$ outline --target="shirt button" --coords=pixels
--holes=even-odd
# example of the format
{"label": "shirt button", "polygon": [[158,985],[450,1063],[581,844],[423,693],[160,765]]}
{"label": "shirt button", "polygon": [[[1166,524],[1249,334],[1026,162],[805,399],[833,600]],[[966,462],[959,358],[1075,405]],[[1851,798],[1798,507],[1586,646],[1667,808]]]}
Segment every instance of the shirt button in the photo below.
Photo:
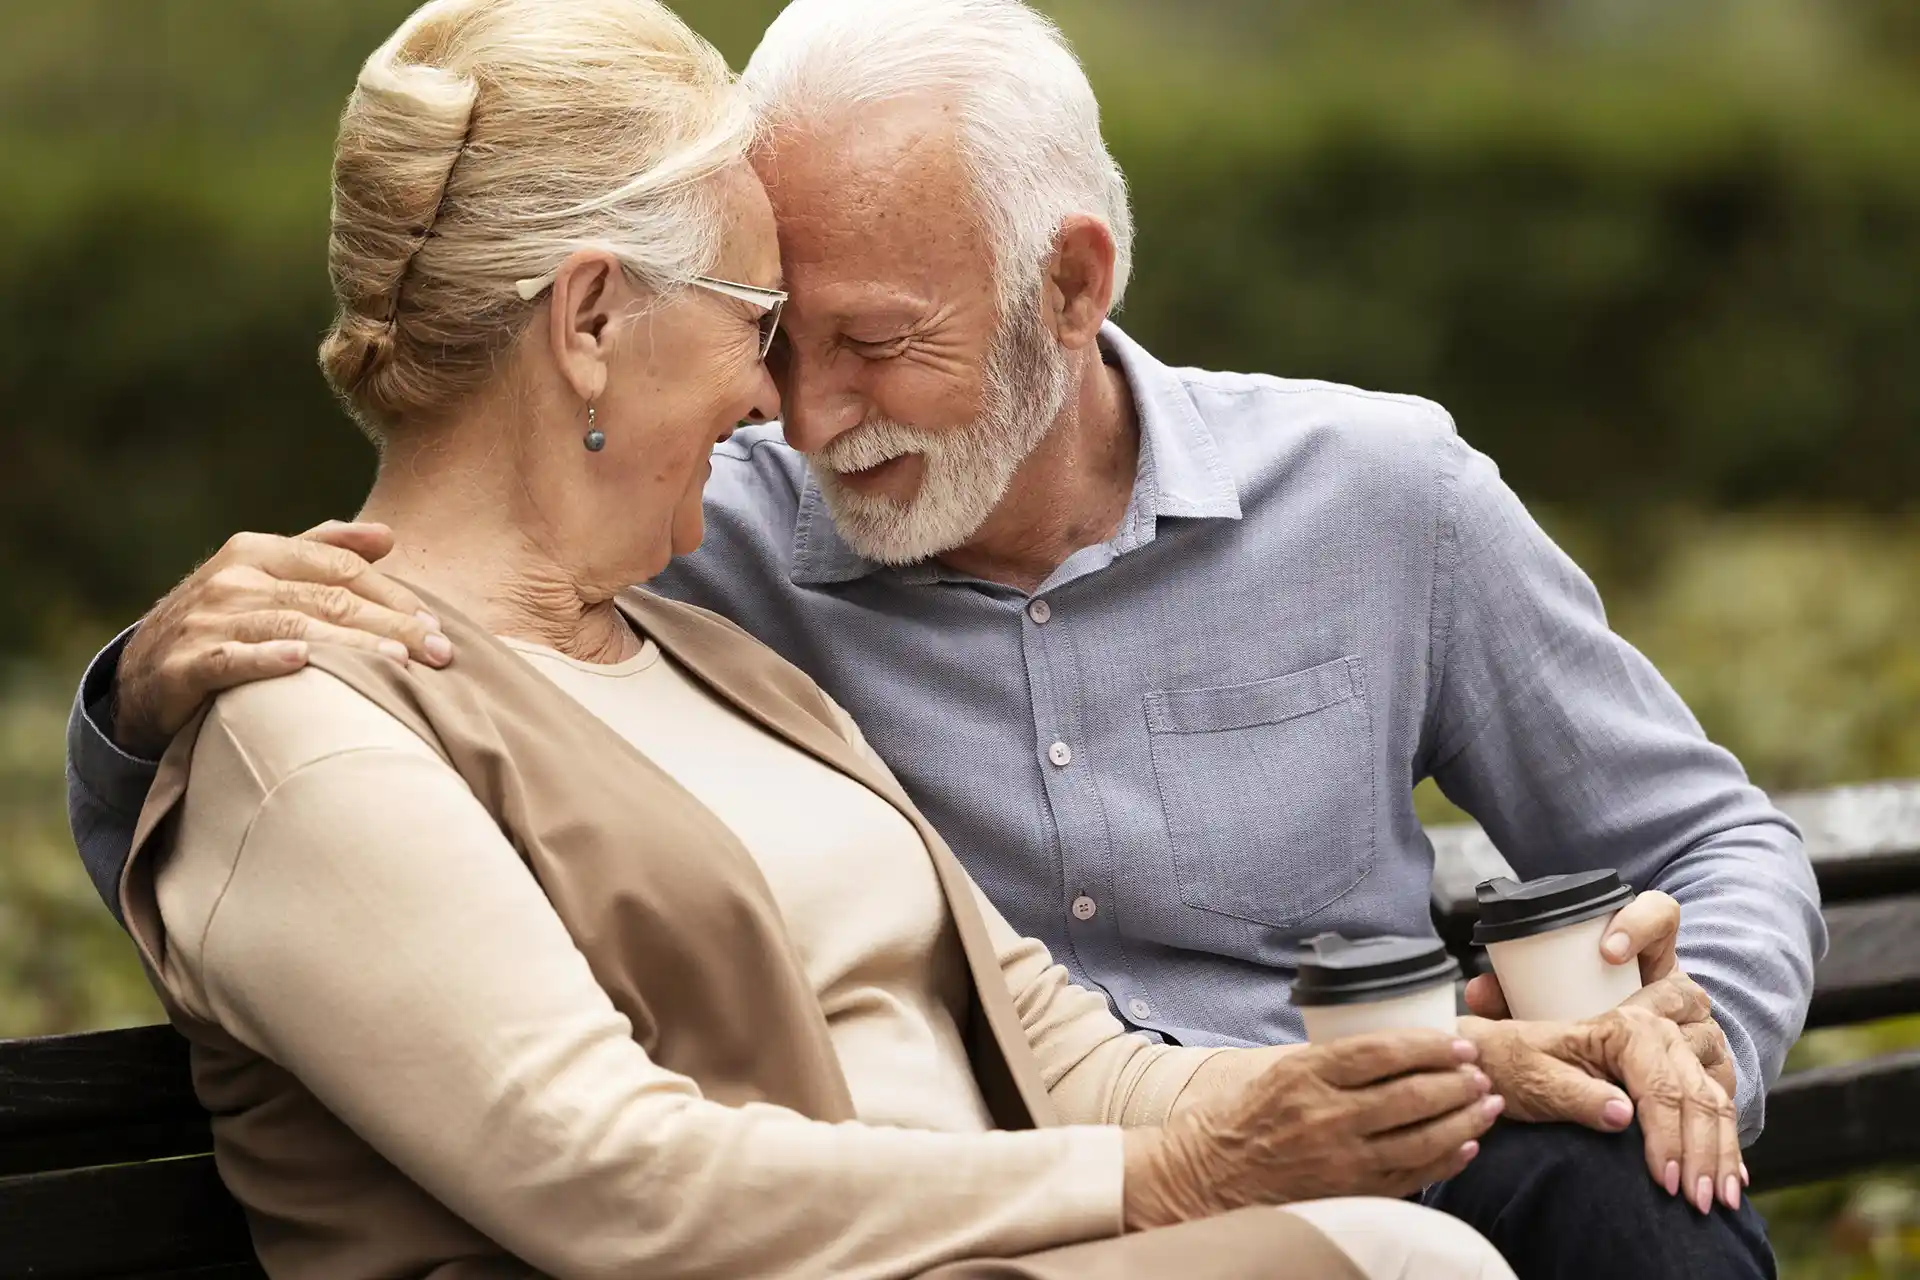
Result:
{"label": "shirt button", "polygon": [[1076,898],[1073,902],[1071,908],[1073,915],[1080,920],[1084,921],[1093,918],[1097,911],[1097,905],[1094,899],[1088,896],[1083,895]]}
{"label": "shirt button", "polygon": [[1062,741],[1056,741],[1048,748],[1048,758],[1055,765],[1063,768],[1072,762],[1073,755],[1070,747]]}
{"label": "shirt button", "polygon": [[1033,623],[1044,625],[1049,621],[1052,615],[1050,605],[1045,599],[1036,599],[1029,604],[1027,612]]}
{"label": "shirt button", "polygon": [[1143,1022],[1153,1017],[1154,1010],[1150,1002],[1144,998],[1134,997],[1128,1003],[1128,1011],[1133,1020],[1137,1022]]}

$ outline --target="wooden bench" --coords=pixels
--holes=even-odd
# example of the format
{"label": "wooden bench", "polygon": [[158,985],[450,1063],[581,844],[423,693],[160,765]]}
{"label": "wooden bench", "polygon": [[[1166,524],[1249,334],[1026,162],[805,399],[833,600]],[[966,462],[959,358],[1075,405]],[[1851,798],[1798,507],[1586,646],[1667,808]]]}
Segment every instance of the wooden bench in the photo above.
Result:
{"label": "wooden bench", "polygon": [[[259,1280],[245,1222],[214,1170],[208,1121],[191,1092],[185,1044],[169,1027],[0,1042],[0,1277],[42,1280]],[[1784,798],[1780,803],[1802,824],[1822,887],[1832,950],[1819,970],[1808,1026],[1828,1026],[1920,1011],[1920,781],[1851,788]],[[1765,1136],[1747,1153],[1756,1192],[1890,1163],[1920,1162],[1920,1050],[1789,1075],[1771,1092]],[[1440,929],[1469,963],[1473,884],[1507,868],[1478,829],[1458,826],[1431,832],[1437,858],[1435,914]]]}

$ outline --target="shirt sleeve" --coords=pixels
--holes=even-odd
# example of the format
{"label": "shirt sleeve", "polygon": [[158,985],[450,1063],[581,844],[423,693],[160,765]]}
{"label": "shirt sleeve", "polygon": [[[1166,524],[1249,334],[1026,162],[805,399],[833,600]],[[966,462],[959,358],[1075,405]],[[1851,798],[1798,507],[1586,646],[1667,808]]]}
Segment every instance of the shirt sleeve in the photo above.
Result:
{"label": "shirt sleeve", "polygon": [[[1070,1124],[1108,1124],[1130,1127],[1162,1124],[1202,1063],[1225,1049],[1161,1045],[1126,1029],[1113,1014],[1103,996],[1073,983],[1065,967],[1055,963],[1043,942],[1018,934],[969,876],[968,882],[1050,1097],[1062,1119]],[[833,704],[843,737],[876,769],[891,773],[845,709]]]}
{"label": "shirt sleeve", "polygon": [[347,750],[307,763],[248,799],[258,810],[199,823],[199,829],[243,832],[227,866],[179,873],[207,883],[163,886],[162,902],[208,902],[202,926],[168,918],[190,995],[233,1036],[295,1075],[328,1109],[425,1190],[530,1265],[555,1276],[902,1276],[966,1255],[1017,1253],[1120,1232],[1123,1153],[1117,1128],[1078,1127],[1014,1133],[954,1134],[813,1121],[771,1105],[728,1107],[704,1098],[694,1081],[663,1069],[637,1044],[523,862],[455,773],[424,748]]}
{"label": "shirt sleeve", "polygon": [[1040,1064],[1043,1081],[1062,1119],[1069,1123],[1104,1123],[1130,1127],[1162,1124],[1201,1065],[1217,1054],[1245,1051],[1224,1048],[1163,1045],[1125,1029],[1101,995],[1073,983],[1065,967],[1054,962],[1043,942],[1018,934],[980,889],[969,881],[1029,1043]]}
{"label": "shirt sleeve", "polygon": [[1827,945],[1817,886],[1798,830],[1748,779],[1731,753],[1709,741],[1688,708],[1648,660],[1609,628],[1594,585],[1532,519],[1490,460],[1449,437],[1455,468],[1441,514],[1442,577],[1436,588],[1434,620],[1435,685],[1427,736],[1428,768],[1446,795],[1477,819],[1519,874],[1529,877],[1611,866],[1638,888],[1666,891],[1682,904],[1679,954],[1683,967],[1708,991],[1732,1051],[1743,1142],[1758,1137],[1766,1093],[1803,1025],[1812,990],[1814,964]]}
{"label": "shirt sleeve", "polygon": [[131,755],[114,743],[111,734],[116,674],[120,656],[134,629],[129,627],[91,660],[76,695],[67,730],[66,776],[69,823],[76,847],[94,886],[116,919],[120,919],[119,882],[131,850],[136,821],[157,773],[158,763]]}

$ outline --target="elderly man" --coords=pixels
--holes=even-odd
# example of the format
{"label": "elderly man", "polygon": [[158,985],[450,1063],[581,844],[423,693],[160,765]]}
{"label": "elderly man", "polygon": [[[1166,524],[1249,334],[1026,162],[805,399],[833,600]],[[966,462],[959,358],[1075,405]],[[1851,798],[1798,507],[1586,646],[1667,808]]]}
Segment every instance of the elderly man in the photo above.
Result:
{"label": "elderly man", "polygon": [[[774,203],[792,298],[774,356],[785,422],[743,430],[714,454],[706,544],[651,585],[729,615],[813,675],[845,705],[999,906],[1137,1029],[1186,1044],[1282,1044],[1302,1038],[1287,986],[1299,941],[1318,932],[1426,934],[1432,859],[1410,793],[1427,776],[1478,819],[1525,875],[1614,866],[1644,892],[1604,944],[1616,961],[1638,956],[1666,1032],[1749,1141],[1761,1125],[1764,1096],[1801,1024],[1823,935],[1815,886],[1798,836],[1641,656],[1608,629],[1593,589],[1435,404],[1322,383],[1166,368],[1109,321],[1130,274],[1131,216],[1084,74],[1056,31],[1015,0],[797,0],[772,27],[745,74],[767,120],[756,163]],[[441,664],[448,648],[400,587],[366,565],[387,550],[380,529],[335,525],[300,540],[239,536],[90,668],[70,738],[74,833],[104,893],[116,879],[158,744],[214,689],[298,668],[310,639],[372,644]],[[1523,1276],[1771,1276],[1765,1231],[1734,1180],[1705,1176],[1715,1117],[1656,1088],[1625,1113],[1497,1129],[1467,1173],[1424,1194],[1491,1237]],[[1481,978],[1469,996],[1481,1014],[1505,1015],[1497,985]],[[1713,1017],[1685,998],[1690,975],[1712,996]]]}

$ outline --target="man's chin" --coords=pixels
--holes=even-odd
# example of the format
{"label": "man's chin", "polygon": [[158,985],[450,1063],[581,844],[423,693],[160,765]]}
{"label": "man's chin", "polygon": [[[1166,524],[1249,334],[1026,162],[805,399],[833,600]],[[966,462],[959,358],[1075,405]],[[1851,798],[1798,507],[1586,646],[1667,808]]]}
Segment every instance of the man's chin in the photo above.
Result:
{"label": "man's chin", "polygon": [[922,562],[961,546],[979,525],[961,529],[952,520],[937,522],[948,527],[942,528],[929,521],[916,500],[903,502],[861,494],[824,479],[820,488],[841,539],[861,557],[885,565],[898,567]]}

